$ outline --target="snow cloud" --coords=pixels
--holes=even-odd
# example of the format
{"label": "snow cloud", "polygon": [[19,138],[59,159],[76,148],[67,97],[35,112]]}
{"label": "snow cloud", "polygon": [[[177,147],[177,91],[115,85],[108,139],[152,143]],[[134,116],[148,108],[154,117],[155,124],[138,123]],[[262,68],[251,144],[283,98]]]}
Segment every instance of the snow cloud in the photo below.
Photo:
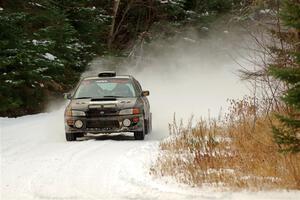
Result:
{"label": "snow cloud", "polygon": [[220,113],[222,108],[224,109],[228,106],[227,99],[234,98],[240,98],[250,92],[246,86],[238,77],[237,71],[240,67],[236,62],[245,59],[240,56],[246,53],[241,44],[245,41],[245,37],[241,32],[237,32],[227,27],[220,30],[212,31],[209,37],[199,37],[196,31],[188,31],[184,34],[180,34],[171,41],[161,40],[154,41],[149,45],[138,45],[135,52],[132,52],[130,61],[121,61],[116,58],[99,58],[94,60],[91,64],[90,70],[85,73],[84,76],[97,74],[103,70],[117,70],[117,74],[131,74],[137,78],[145,90],[150,90],[150,94],[149,98],[153,115],[153,124],[154,134],[156,138],[162,138],[168,135],[168,123],[172,122],[174,112],[178,119],[183,118],[185,123],[193,114],[196,118],[213,116],[217,117]]}

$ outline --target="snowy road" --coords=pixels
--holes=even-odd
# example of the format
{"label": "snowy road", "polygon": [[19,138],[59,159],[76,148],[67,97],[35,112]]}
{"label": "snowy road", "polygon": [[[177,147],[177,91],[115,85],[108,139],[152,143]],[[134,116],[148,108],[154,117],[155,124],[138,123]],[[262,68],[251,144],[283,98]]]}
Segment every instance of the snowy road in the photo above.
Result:
{"label": "snowy road", "polygon": [[55,112],[22,117],[15,119],[0,118],[1,128],[1,200],[29,200],[42,199],[65,200],[90,199],[197,199],[205,200],[216,199],[298,199],[300,192],[284,192],[256,193],[246,192],[242,193],[216,192],[211,188],[194,189],[176,185],[172,182],[167,184],[161,180],[155,179],[149,175],[149,169],[157,154],[158,141],[152,139],[149,135],[145,141],[134,141],[130,134],[94,139],[85,139],[81,141],[68,143],[64,141],[63,122],[63,112],[60,110]]}
{"label": "snowy road", "polygon": [[[64,141],[62,110],[48,114],[41,114],[32,116],[28,116],[13,120],[5,119],[1,120],[1,190],[2,199],[112,199],[135,195],[144,194],[141,190],[145,181],[133,178],[139,176],[144,179],[139,173],[145,173],[141,170],[149,170],[149,167],[143,167],[143,161],[150,160],[149,156],[153,156],[152,150],[157,148],[157,142],[153,141],[140,142],[134,141],[131,135],[123,135],[94,139],[84,139],[78,142],[68,143]],[[131,157],[134,157],[134,171],[126,166],[131,167]],[[141,162],[136,162],[138,158],[142,158]],[[140,183],[135,183],[135,181],[140,181]]]}

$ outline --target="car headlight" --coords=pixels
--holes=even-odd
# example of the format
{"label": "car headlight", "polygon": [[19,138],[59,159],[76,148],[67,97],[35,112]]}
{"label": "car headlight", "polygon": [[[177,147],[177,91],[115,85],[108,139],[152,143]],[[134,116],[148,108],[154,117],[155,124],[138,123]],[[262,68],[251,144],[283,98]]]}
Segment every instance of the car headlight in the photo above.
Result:
{"label": "car headlight", "polygon": [[72,116],[86,116],[85,112],[76,110],[72,110]]}
{"label": "car headlight", "polygon": [[76,120],[74,124],[75,127],[79,129],[83,127],[83,122],[80,120]]}
{"label": "car headlight", "polygon": [[134,108],[130,109],[125,109],[120,111],[119,114],[120,115],[126,115],[139,114],[140,112],[141,111],[137,108]]}
{"label": "car headlight", "polygon": [[123,125],[127,127],[129,127],[131,123],[132,122],[128,119],[124,119],[123,121]]}

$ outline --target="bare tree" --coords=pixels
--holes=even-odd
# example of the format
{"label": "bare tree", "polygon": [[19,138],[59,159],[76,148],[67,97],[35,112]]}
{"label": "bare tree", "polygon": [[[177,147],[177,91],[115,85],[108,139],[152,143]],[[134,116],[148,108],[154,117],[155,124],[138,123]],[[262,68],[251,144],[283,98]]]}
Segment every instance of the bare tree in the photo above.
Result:
{"label": "bare tree", "polygon": [[112,21],[111,28],[109,34],[108,44],[108,48],[111,49],[112,43],[114,39],[114,37],[115,33],[114,35],[115,30],[116,20],[118,13],[120,2],[120,0],[113,0],[113,8]]}
{"label": "bare tree", "polygon": [[[111,28],[109,33],[108,46],[111,50],[113,44],[117,39],[120,34],[125,32],[127,32],[123,30],[127,28],[129,23],[135,23],[135,34],[139,35],[142,32],[148,32],[152,24],[155,17],[155,4],[153,0],[130,0],[124,1],[118,0],[114,0],[113,4],[113,8],[112,21]],[[135,11],[137,14],[136,19],[132,18],[133,14],[136,15]]]}

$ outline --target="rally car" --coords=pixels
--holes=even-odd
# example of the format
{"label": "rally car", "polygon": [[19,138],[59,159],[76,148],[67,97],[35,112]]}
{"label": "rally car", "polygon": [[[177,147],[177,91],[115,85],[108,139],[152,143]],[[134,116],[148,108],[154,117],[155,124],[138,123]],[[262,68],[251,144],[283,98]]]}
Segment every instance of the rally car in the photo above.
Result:
{"label": "rally car", "polygon": [[74,141],[79,137],[92,134],[92,135],[107,134],[122,132],[133,132],[135,140],[144,140],[146,134],[150,133],[152,128],[152,116],[148,99],[149,91],[143,91],[139,82],[133,77],[129,75],[116,75],[116,72],[110,71],[100,73],[96,76],[83,78],[75,89],[73,93],[66,93],[65,98],[70,100],[70,101],[65,110],[64,118],[66,141]]}

